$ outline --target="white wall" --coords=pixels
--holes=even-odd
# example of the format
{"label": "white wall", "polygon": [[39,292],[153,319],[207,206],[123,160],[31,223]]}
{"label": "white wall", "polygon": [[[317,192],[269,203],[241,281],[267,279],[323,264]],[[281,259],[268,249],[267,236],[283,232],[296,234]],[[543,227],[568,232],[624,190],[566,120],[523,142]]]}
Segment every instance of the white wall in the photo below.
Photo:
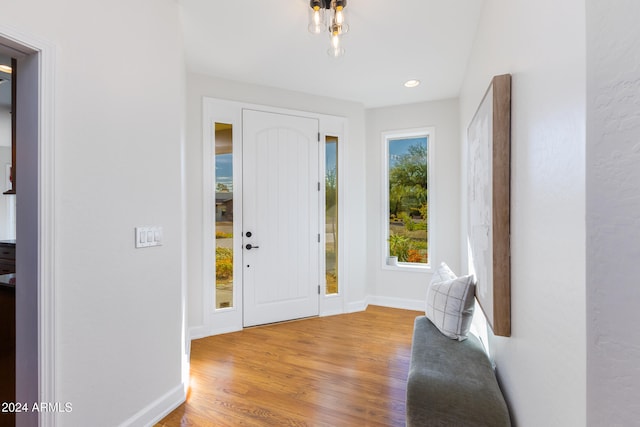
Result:
{"label": "white wall", "polygon": [[343,181],[345,185],[345,224],[341,232],[345,240],[345,266],[343,283],[347,290],[346,298],[347,310],[356,310],[364,308],[366,289],[365,273],[366,259],[365,247],[367,239],[365,225],[365,197],[364,128],[364,109],[361,104],[254,85],[235,82],[194,73],[187,73],[187,140],[186,161],[188,209],[188,264],[189,284],[188,288],[189,314],[189,327],[195,328],[203,325],[203,265],[202,252],[204,235],[203,231],[202,160],[202,101],[203,97],[215,98],[310,112],[346,117],[348,124],[344,155]]}
{"label": "white wall", "polygon": [[[10,107],[0,106],[0,146],[11,147],[11,111]],[[6,86],[10,85],[10,82],[6,82],[2,85]]]}
{"label": "white wall", "polygon": [[[183,103],[183,63],[177,3],[172,0],[153,0],[104,2],[27,0],[3,4],[0,26],[52,46],[55,51],[54,112],[55,145],[56,276],[56,400],[73,404],[73,412],[57,414],[58,426],[109,426],[148,420],[182,395],[182,345],[183,318],[181,272],[181,155]],[[164,228],[164,246],[150,249],[134,250],[134,226],[159,225]]]}
{"label": "white wall", "polygon": [[2,193],[11,187],[5,184],[6,180],[6,165],[10,165],[12,161],[12,153],[10,147],[0,146],[0,240],[15,239],[15,195],[3,195]]}
{"label": "white wall", "polygon": [[607,2],[587,0],[587,146],[586,150],[587,192],[587,361],[588,408],[587,417],[588,426],[624,426],[637,425],[640,414],[640,337],[638,301],[640,301],[640,289],[637,279],[640,275],[640,160],[640,44],[640,27],[636,24],[640,13],[640,3],[634,0]]}
{"label": "white wall", "polygon": [[[585,282],[585,8],[583,0],[552,1],[546,0],[537,2],[486,0],[460,98],[463,175],[465,170],[466,129],[492,77],[504,73],[512,73],[511,246],[511,307],[512,337],[489,337],[490,351],[497,365],[497,373],[511,410],[515,424],[519,426],[581,426],[586,424]],[[465,193],[466,177],[462,176],[463,193],[462,238],[466,235]],[[466,265],[465,253],[461,265]]]}
{"label": "white wall", "polygon": [[[4,192],[8,189],[5,184],[5,168],[7,164],[11,164],[12,159],[11,146],[12,131],[11,128],[11,110],[10,106],[0,106],[0,193]],[[0,195],[0,240],[12,239],[15,238],[15,196],[11,195]],[[10,92],[11,82],[7,81],[0,86],[0,91],[5,95],[8,91],[10,96]]]}
{"label": "white wall", "polygon": [[382,214],[383,186],[383,149],[382,132],[416,128],[431,127],[435,128],[435,137],[429,153],[434,156],[435,182],[430,183],[429,203],[434,222],[429,234],[431,264],[437,266],[442,261],[447,262],[454,271],[460,272],[459,243],[460,179],[459,104],[457,99],[372,109],[366,111],[367,140],[366,145],[367,179],[367,234],[369,238],[367,246],[367,268],[370,297],[369,302],[374,303],[423,310],[425,304],[426,290],[431,278],[431,272],[400,271],[383,268],[382,252],[383,248],[382,231],[385,218]]}

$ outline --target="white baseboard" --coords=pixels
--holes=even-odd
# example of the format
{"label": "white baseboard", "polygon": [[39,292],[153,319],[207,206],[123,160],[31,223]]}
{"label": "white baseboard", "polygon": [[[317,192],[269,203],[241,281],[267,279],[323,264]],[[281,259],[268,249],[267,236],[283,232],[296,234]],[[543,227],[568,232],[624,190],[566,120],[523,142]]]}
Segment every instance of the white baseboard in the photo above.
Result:
{"label": "white baseboard", "polygon": [[141,410],[133,416],[121,424],[120,427],[134,427],[151,426],[158,422],[186,400],[186,388],[184,384],[180,384]]}
{"label": "white baseboard", "polygon": [[[414,300],[389,297],[373,296],[369,295],[363,300],[347,303],[345,311],[333,308],[326,309],[319,315],[323,317],[328,316],[365,311],[369,305],[378,305],[392,308],[396,308],[420,311],[424,311],[426,303],[422,300]],[[235,325],[229,325],[216,328],[208,328],[202,325],[189,328],[189,341],[210,336],[234,332],[241,330]]]}
{"label": "white baseboard", "polygon": [[376,305],[393,308],[405,309],[407,310],[424,311],[426,304],[424,300],[416,300],[397,298],[392,297],[374,296],[368,296],[368,303],[372,305]]}
{"label": "white baseboard", "polygon": [[235,332],[242,330],[242,327],[238,329],[237,325],[224,325],[220,327],[215,327],[208,328],[204,326],[200,326],[194,327],[189,328],[189,339],[192,340],[209,337],[210,336],[218,335]]}
{"label": "white baseboard", "polygon": [[366,299],[364,300],[353,302],[348,303],[346,313],[351,313],[356,312],[365,311],[368,305],[368,298],[364,298]]}
{"label": "white baseboard", "polygon": [[337,309],[333,309],[329,310],[326,310],[320,313],[319,316],[320,317],[324,317],[337,315],[344,314],[343,310]]}
{"label": "white baseboard", "polygon": [[201,325],[202,326],[191,327],[188,329],[189,337],[189,341],[206,337],[210,335],[205,327]]}

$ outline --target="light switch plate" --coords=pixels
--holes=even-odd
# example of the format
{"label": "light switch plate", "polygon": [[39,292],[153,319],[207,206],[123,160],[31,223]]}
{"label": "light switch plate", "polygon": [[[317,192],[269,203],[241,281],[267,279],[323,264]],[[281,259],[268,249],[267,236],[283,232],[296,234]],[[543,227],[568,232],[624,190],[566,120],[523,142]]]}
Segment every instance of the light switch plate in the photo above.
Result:
{"label": "light switch plate", "polygon": [[135,248],[143,248],[162,245],[162,240],[163,236],[162,227],[156,226],[151,226],[147,227],[135,227]]}

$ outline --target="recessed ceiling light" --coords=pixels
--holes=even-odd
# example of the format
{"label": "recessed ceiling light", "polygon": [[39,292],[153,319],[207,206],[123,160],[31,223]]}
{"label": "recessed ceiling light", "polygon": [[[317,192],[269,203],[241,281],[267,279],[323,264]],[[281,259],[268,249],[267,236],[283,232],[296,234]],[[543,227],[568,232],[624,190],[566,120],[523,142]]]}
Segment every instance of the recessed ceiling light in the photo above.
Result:
{"label": "recessed ceiling light", "polygon": [[0,65],[0,71],[6,73],[11,74],[12,72],[12,68],[10,66],[4,65]]}
{"label": "recessed ceiling light", "polygon": [[412,79],[407,81],[404,84],[405,87],[410,88],[416,87],[421,84],[419,80]]}

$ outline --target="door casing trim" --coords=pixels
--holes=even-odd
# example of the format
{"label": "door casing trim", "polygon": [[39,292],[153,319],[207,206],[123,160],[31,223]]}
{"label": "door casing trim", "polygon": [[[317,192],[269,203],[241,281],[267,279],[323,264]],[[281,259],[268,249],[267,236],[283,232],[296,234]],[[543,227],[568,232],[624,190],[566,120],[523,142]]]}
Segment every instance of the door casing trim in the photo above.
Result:
{"label": "door casing trim", "polygon": [[[32,380],[25,380],[18,392],[37,397],[31,400],[42,402],[57,402],[56,391],[56,293],[55,249],[56,243],[55,188],[55,131],[54,127],[55,83],[55,48],[53,44],[38,37],[4,25],[0,25],[0,43],[14,51],[14,55],[21,55],[34,68],[28,75],[35,75],[35,81],[28,82],[37,87],[37,100],[34,106],[31,100],[26,101],[26,115],[23,119],[27,125],[37,130],[35,139],[28,142],[36,148],[35,158],[30,158],[30,162],[37,164],[37,176],[34,183],[37,189],[37,195],[23,199],[16,215],[20,217],[20,209],[33,209],[36,214],[36,224],[29,224],[36,234],[35,238],[25,239],[25,242],[36,241],[37,248],[25,248],[25,252],[37,253],[36,292],[30,292],[26,304],[17,301],[16,312],[23,311],[30,307],[37,307],[36,321],[28,321],[23,332],[31,336],[37,336],[37,384],[32,384]],[[39,427],[56,426],[56,413],[47,411],[36,414]],[[17,366],[17,382],[21,381],[20,374],[24,370]],[[20,361],[21,345],[16,348],[16,358]],[[17,102],[22,102],[19,89]],[[16,395],[18,402],[22,396]],[[32,300],[34,294],[37,301]]]}

